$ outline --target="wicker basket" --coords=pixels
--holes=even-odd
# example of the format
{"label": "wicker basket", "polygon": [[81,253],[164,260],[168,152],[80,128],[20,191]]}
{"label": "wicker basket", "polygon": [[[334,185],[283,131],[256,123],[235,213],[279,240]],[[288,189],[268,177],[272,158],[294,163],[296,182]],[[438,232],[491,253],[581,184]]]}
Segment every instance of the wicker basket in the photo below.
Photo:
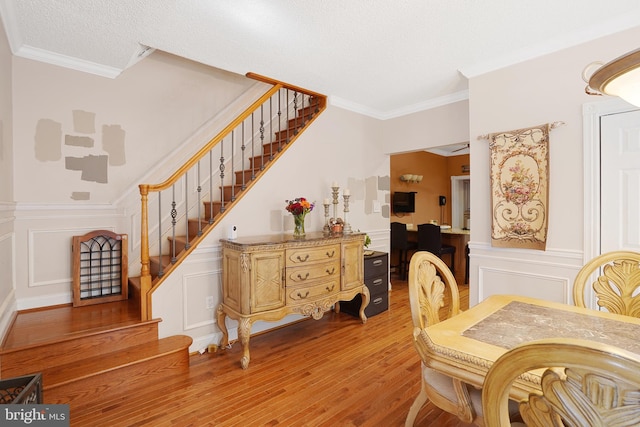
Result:
{"label": "wicker basket", "polygon": [[11,378],[4,380],[0,380],[0,404],[42,404],[42,386],[41,373],[36,373],[38,374]]}

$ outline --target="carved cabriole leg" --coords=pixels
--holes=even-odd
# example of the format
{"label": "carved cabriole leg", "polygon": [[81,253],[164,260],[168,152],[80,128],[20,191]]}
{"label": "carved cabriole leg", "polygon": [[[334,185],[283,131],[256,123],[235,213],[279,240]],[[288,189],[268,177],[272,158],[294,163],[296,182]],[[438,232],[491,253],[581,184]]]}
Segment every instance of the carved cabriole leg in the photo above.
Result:
{"label": "carved cabriole leg", "polygon": [[243,355],[241,359],[241,365],[243,369],[247,369],[250,361],[250,355],[249,346],[251,326],[251,319],[244,317],[240,319],[238,326],[238,337],[243,347]]}
{"label": "carved cabriole leg", "polygon": [[405,421],[405,427],[413,427],[416,417],[420,410],[423,406],[428,400],[428,396],[424,386],[424,381],[421,381],[421,389],[419,394],[414,401],[410,409]]}
{"label": "carved cabriole leg", "polygon": [[228,347],[228,332],[225,321],[226,317],[226,314],[223,309],[223,305],[219,305],[217,311],[217,322],[220,329],[222,333],[222,338],[220,344],[220,348],[224,348]]}
{"label": "carved cabriole leg", "polygon": [[359,314],[363,324],[367,322],[367,318],[364,312],[370,301],[370,294],[368,289],[366,286],[362,288],[361,296],[362,294],[362,301],[361,306],[359,312]]}

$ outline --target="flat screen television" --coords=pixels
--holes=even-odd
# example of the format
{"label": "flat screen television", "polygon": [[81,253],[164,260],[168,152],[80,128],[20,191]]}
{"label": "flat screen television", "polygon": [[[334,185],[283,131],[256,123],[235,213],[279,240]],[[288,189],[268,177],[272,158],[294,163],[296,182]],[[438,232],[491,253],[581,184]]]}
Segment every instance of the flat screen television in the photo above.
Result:
{"label": "flat screen television", "polygon": [[416,192],[399,192],[395,191],[393,195],[392,203],[393,207],[393,211],[396,213],[415,213],[415,196]]}

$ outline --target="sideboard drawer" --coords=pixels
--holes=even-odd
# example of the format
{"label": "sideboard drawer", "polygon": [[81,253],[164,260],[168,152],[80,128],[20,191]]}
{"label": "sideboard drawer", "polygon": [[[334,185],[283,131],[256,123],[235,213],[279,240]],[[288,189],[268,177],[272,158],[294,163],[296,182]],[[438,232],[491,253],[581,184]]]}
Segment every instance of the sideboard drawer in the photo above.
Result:
{"label": "sideboard drawer", "polygon": [[329,295],[334,294],[340,289],[340,280],[337,276],[334,280],[325,280],[318,284],[307,286],[302,286],[286,287],[286,303],[293,305],[304,303],[306,301],[312,301],[315,299],[325,297]]}
{"label": "sideboard drawer", "polygon": [[340,263],[337,258],[335,261],[305,265],[297,267],[291,267],[286,269],[287,273],[286,285],[288,286],[307,283],[317,279],[329,279],[332,277],[340,277]]}
{"label": "sideboard drawer", "polygon": [[326,245],[328,246],[314,247],[310,247],[290,248],[286,250],[286,266],[288,267],[317,262],[333,260],[340,261],[340,245]]}

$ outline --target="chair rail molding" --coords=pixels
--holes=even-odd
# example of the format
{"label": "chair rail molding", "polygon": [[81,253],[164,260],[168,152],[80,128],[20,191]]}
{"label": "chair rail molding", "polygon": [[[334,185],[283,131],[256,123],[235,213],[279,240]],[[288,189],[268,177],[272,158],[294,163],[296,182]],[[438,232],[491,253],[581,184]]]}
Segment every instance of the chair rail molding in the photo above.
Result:
{"label": "chair rail molding", "polygon": [[470,260],[470,283],[478,283],[477,289],[470,288],[469,302],[472,306],[494,294],[512,294],[545,299],[565,303],[572,303],[572,282],[583,264],[582,252],[556,249],[548,249],[544,251],[502,248],[494,248],[489,243],[483,244],[475,242],[470,242],[471,255]]}

